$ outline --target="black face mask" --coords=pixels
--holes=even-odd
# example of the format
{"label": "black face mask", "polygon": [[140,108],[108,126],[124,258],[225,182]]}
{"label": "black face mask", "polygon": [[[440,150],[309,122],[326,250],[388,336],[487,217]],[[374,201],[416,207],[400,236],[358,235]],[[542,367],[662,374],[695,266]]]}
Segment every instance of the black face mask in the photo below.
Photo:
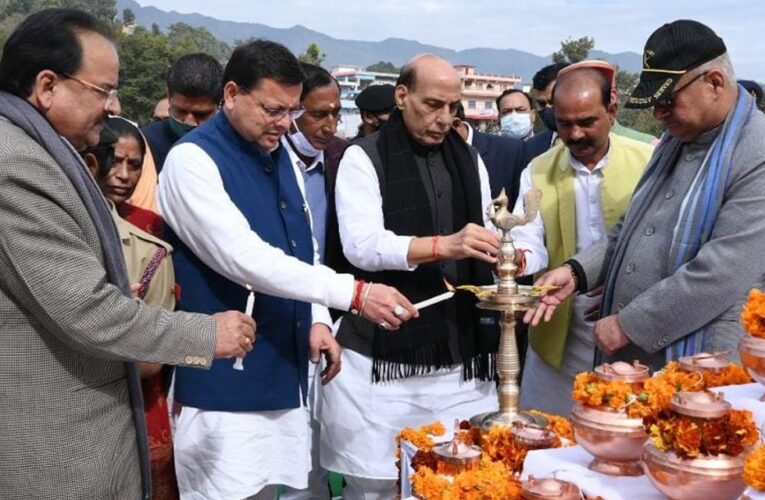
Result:
{"label": "black face mask", "polygon": [[550,107],[545,107],[540,113],[540,117],[544,124],[549,130],[554,132],[557,131],[557,125],[554,113],[554,109]]}

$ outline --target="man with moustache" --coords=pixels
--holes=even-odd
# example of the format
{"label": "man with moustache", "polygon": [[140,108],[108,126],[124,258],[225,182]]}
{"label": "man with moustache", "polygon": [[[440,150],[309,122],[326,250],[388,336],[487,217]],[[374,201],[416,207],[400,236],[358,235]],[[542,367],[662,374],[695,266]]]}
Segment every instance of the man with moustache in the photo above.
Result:
{"label": "man with moustache", "polygon": [[598,360],[639,360],[656,370],[671,360],[703,351],[710,352],[729,351],[734,358],[738,341],[743,332],[738,318],[749,289],[763,287],[765,231],[765,149],[765,117],[758,112],[753,98],[738,84],[723,40],[708,27],[696,21],[678,20],[658,28],[646,42],[641,78],[626,105],[639,108],[653,107],[653,115],[667,129],[638,186],[625,216],[608,235],[608,239],[573,256],[562,266],[542,276],[537,283],[560,285],[561,289],[544,297],[539,307],[524,317],[534,325],[549,319],[562,301],[575,292],[584,292],[601,284],[605,285],[600,320],[595,324],[594,338],[601,355]]}
{"label": "man with moustache", "polygon": [[[336,204],[343,251],[359,275],[371,281],[394,285],[417,302],[444,292],[444,280],[456,284],[492,284],[491,268],[499,249],[499,237],[486,217],[484,208],[490,203],[488,177],[481,158],[451,127],[461,98],[459,76],[448,62],[434,55],[421,55],[406,63],[394,90],[397,108],[382,129],[349,147],[341,160],[336,186]],[[473,295],[459,293],[451,299],[422,310],[420,317],[393,333],[386,321],[377,324],[349,314],[343,317],[336,337],[344,349],[344,370],[332,384],[322,387],[317,411],[321,422],[321,464],[328,469],[343,473],[347,483],[344,499],[387,499],[396,496],[395,437],[402,427],[422,425],[437,419],[447,423],[496,408],[493,361],[499,341],[496,316],[477,309]]]}
{"label": "man with moustache", "polygon": [[6,41],[0,66],[0,246],[0,389],[4,409],[0,421],[0,491],[4,499],[79,498],[151,499],[150,471],[143,403],[137,361],[208,368],[214,359],[246,355],[254,338],[254,320],[237,311],[222,312],[211,316],[154,309],[132,298],[119,236],[103,196],[77,152],[98,144],[106,115],[119,113],[117,93],[119,60],[110,30],[87,13],[69,9],[47,9],[31,15],[22,22]]}
{"label": "man with moustache", "polygon": [[315,363],[323,353],[327,359],[326,369],[318,375],[327,384],[340,370],[340,348],[331,333],[327,306],[346,311],[350,309],[376,323],[385,322],[395,329],[416,312],[406,298],[391,287],[354,280],[351,274],[338,274],[319,263],[314,246],[307,208],[288,154],[280,141],[294,119],[304,114],[299,102],[305,75],[294,55],[284,46],[260,39],[237,47],[224,70],[223,110],[203,125],[188,133],[169,153],[159,182],[159,207],[170,231],[168,239],[175,249],[174,264],[182,294],[177,308],[188,311],[245,308],[248,300],[247,284],[255,289],[254,312],[259,321],[259,338],[240,371],[229,361],[213,364],[209,372],[176,369],[175,398],[182,406],[175,429],[176,470],[183,499],[273,498],[280,484],[303,490],[311,467],[307,377],[309,359]]}
{"label": "man with moustache", "polygon": [[[626,210],[633,191],[654,149],[646,144],[616,135],[610,131],[617,111],[616,91],[611,86],[615,72],[613,65],[600,61],[582,61],[560,71],[552,96],[559,135],[562,143],[534,159],[521,175],[521,194],[513,212],[521,216],[523,212],[523,195],[534,187],[542,191],[540,212],[534,221],[511,231],[516,247],[526,250],[526,274],[533,274],[546,268],[559,266],[574,254],[587,248],[602,238],[619,220]],[[572,408],[571,388],[575,374],[590,369],[594,353],[592,322],[585,319],[585,311],[596,303],[594,297],[578,296],[561,307],[550,322],[531,328],[521,388],[521,406],[567,416]]]}
{"label": "man with moustache", "polygon": [[[342,257],[334,205],[334,186],[339,161],[347,142],[335,136],[341,110],[339,85],[329,72],[319,66],[300,62],[305,75],[300,101],[304,111],[293,123],[291,131],[282,137],[282,143],[288,154],[310,212],[312,234],[316,242],[320,262],[336,270],[348,268],[337,260]],[[317,421],[311,417],[311,470],[308,477],[308,488],[303,490],[285,489],[280,498],[292,500],[303,498],[319,499],[329,498],[328,473],[319,465],[319,430]],[[308,375],[309,395],[312,393],[316,366],[309,362]],[[313,403],[309,397],[309,406]]]}

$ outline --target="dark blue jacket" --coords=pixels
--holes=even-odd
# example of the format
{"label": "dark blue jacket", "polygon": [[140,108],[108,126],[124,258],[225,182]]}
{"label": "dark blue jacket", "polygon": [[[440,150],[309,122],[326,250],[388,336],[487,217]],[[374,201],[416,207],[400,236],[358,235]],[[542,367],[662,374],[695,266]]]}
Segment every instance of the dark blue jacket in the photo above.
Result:
{"label": "dark blue jacket", "polygon": [[524,144],[523,140],[483,133],[473,129],[473,135],[472,146],[478,151],[486,166],[488,173],[492,197],[497,197],[503,187],[510,200],[512,207],[518,195],[520,175],[525,166],[524,159]]}
{"label": "dark blue jacket", "polygon": [[172,146],[179,140],[178,136],[171,130],[167,119],[154,122],[141,129],[142,132],[148,144],[154,160],[156,169],[159,174],[162,168],[167,155]]}
{"label": "dark blue jacket", "polygon": [[[176,368],[175,396],[182,404],[206,410],[231,411],[256,411],[279,410],[298,407],[301,403],[299,394],[307,395],[308,336],[311,320],[311,304],[258,293],[255,300],[254,316],[257,322],[257,336],[253,349],[244,360],[244,371],[233,370],[233,359],[216,360],[209,371],[191,368]],[[304,203],[287,151],[281,146],[270,154],[262,152],[258,145],[247,141],[236,132],[222,111],[208,122],[187,134],[180,142],[190,142],[199,146],[212,158],[219,170],[227,194],[262,240],[305,262],[313,263],[313,243],[310,227],[303,208]],[[243,283],[235,283],[219,275],[200,260],[172,233],[169,240],[175,249],[174,260],[176,277],[182,291],[177,309],[210,314],[228,310],[244,311],[248,294]]]}
{"label": "dark blue jacket", "polygon": [[545,128],[545,131],[535,135],[530,140],[526,141],[524,167],[528,165],[534,158],[546,152],[550,148],[553,132]]}

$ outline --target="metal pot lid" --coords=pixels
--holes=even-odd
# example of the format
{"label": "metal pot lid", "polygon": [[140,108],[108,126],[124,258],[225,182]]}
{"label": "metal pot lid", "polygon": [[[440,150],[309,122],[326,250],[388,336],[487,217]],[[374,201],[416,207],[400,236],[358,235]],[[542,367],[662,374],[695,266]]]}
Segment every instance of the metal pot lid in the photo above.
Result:
{"label": "metal pot lid", "polygon": [[726,369],[730,363],[727,350],[726,351],[711,354],[703,352],[692,356],[685,356],[678,359],[678,364],[680,368],[686,371],[710,371],[716,373]]}
{"label": "metal pot lid", "polygon": [[523,498],[532,499],[551,499],[570,500],[582,498],[581,490],[578,486],[570,482],[552,478],[546,478],[538,479],[531,475],[528,481],[524,484],[522,494]]}
{"label": "metal pot lid", "polygon": [[432,450],[439,460],[450,463],[459,464],[466,464],[480,461],[481,453],[481,449],[476,446],[457,441],[451,441],[449,442],[440,444],[433,447]]}
{"label": "metal pot lid", "polygon": [[678,413],[687,416],[708,419],[720,418],[726,415],[731,407],[730,403],[725,401],[722,393],[716,393],[708,390],[699,392],[687,392],[683,391],[676,393],[673,397],[671,404],[672,409]]}
{"label": "metal pot lid", "polygon": [[534,425],[521,423],[513,424],[513,435],[517,443],[527,447],[548,447],[553,445],[557,439],[557,435],[550,429]]}
{"label": "metal pot lid", "polygon": [[618,361],[614,363],[605,363],[595,368],[594,372],[597,378],[607,381],[618,381],[628,383],[642,382],[646,380],[650,377],[649,367],[640,363],[636,359],[632,365],[623,361]]}
{"label": "metal pot lid", "polygon": [[739,342],[739,350],[743,350],[757,357],[765,356],[765,339],[748,335],[743,335]]}

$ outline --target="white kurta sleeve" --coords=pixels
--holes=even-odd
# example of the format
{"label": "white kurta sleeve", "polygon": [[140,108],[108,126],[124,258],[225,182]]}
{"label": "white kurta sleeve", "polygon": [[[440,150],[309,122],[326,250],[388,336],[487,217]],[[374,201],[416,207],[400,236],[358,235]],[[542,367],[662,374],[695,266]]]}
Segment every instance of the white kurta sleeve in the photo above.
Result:
{"label": "white kurta sleeve", "polygon": [[161,215],[178,236],[205,264],[226,278],[243,285],[248,283],[261,293],[318,304],[342,310],[348,310],[354,293],[354,277],[348,274],[339,274],[325,266],[308,264],[288,255],[264,241],[250,227],[249,223],[227,194],[218,170],[212,159],[196,144],[184,143],[173,148],[168,155],[160,177],[158,192],[158,203]]}
{"label": "white kurta sleeve", "polygon": [[[538,213],[534,220],[528,224],[521,226],[517,226],[511,229],[511,235],[514,240],[515,247],[528,250],[526,254],[526,267],[524,275],[530,275],[545,269],[548,265],[548,255],[545,244],[545,236],[544,225],[540,214]],[[519,195],[512,214],[520,216],[524,214],[524,208],[523,197],[532,187],[530,168],[528,165],[521,173],[520,182]]]}
{"label": "white kurta sleeve", "polygon": [[417,266],[409,266],[407,256],[412,236],[397,235],[389,230],[385,229],[381,195],[378,178],[371,160],[359,146],[350,146],[345,152],[338,169],[335,191],[339,231],[344,253],[349,262],[356,267],[369,271],[394,270],[413,270]]}

